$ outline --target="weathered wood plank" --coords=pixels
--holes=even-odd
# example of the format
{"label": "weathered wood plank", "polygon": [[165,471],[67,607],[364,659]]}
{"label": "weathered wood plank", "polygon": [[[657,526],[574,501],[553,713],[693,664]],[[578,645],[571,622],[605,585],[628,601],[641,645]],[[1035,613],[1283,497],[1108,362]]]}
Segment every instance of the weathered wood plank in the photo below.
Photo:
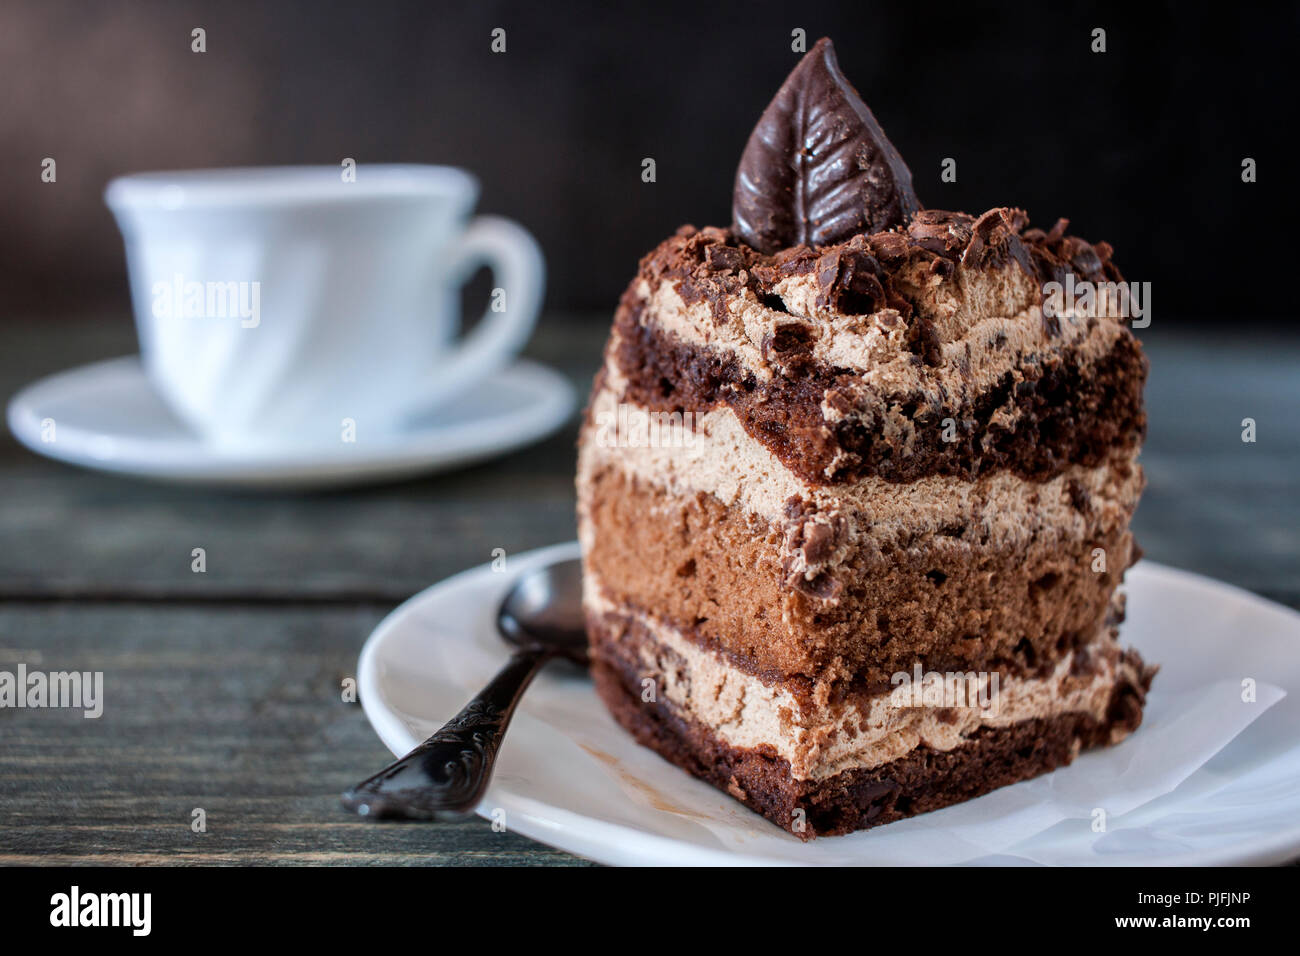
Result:
{"label": "weathered wood plank", "polygon": [[[581,862],[509,832],[497,833],[482,819],[447,825],[373,825],[340,808],[338,793],[391,759],[356,704],[342,702],[341,680],[353,674],[360,645],[388,608],[380,605],[341,607],[154,606],[139,604],[9,603],[0,610],[0,668],[12,670],[19,659],[40,670],[84,670],[104,672],[104,714],[95,720],[65,709],[0,709],[0,863],[269,863],[499,864]],[[207,832],[191,832],[193,809],[206,810]]]}

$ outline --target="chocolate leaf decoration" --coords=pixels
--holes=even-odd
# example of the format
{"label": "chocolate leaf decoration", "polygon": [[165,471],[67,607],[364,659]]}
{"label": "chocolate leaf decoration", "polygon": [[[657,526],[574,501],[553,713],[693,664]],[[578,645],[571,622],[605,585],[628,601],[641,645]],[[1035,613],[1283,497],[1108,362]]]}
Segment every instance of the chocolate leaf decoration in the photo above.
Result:
{"label": "chocolate leaf decoration", "polygon": [[907,222],[920,205],[914,192],[910,172],[865,103],[840,72],[831,41],[824,37],[803,57],[777,93],[750,136],[738,168],[733,198],[733,228],[740,239],[764,254],[800,244],[819,246],[840,242],[858,233],[883,231]]}

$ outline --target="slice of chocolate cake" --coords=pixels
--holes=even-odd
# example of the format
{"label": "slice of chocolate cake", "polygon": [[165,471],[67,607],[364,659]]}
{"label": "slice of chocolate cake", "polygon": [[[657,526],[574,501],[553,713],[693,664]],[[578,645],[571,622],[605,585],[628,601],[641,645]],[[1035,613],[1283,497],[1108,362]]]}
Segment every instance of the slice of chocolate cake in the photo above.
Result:
{"label": "slice of chocolate cake", "polygon": [[[585,600],[596,688],[616,719],[641,742],[801,837],[845,833],[951,804],[1069,763],[1082,748],[1116,743],[1137,727],[1154,670],[1116,643],[1123,604],[1115,589],[1137,552],[1128,526],[1144,482],[1137,458],[1145,427],[1142,393],[1147,361],[1118,310],[1123,289],[1109,246],[1068,236],[1064,219],[1044,233],[1018,209],[998,208],[977,216],[919,208],[908,169],[841,72],[825,39],[804,57],[760,120],[740,162],[730,229],[685,227],[649,254],[621,300],[582,430],[578,484]],[[1067,280],[1095,292],[1086,307],[1045,300],[1044,287]]]}

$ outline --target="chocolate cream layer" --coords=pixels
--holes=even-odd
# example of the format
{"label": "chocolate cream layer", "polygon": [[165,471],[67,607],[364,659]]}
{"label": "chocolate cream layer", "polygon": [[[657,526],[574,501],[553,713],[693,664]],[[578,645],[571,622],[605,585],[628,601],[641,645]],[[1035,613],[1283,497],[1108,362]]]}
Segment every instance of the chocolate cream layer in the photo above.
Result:
{"label": "chocolate cream layer", "polygon": [[[908,228],[854,238],[829,248],[798,247],[767,256],[737,242],[727,230],[684,228],[647,256],[620,304],[607,354],[623,399],[658,411],[701,412],[725,404],[751,435],[806,481],[831,484],[871,475],[898,482],[934,475],[969,477],[1005,469],[1036,479],[1050,478],[1070,464],[1096,464],[1116,446],[1137,447],[1146,427],[1140,394],[1147,366],[1140,347],[1118,314],[1118,273],[1103,242],[1094,246],[1066,234],[1063,220],[1049,234],[1030,228],[1019,210],[994,209],[979,218],[927,209],[915,214]],[[1069,273],[1096,285],[1099,297],[1090,307],[1045,316],[1041,284]]]}
{"label": "chocolate cream layer", "polygon": [[[980,731],[1070,715],[1084,716],[1099,725],[1114,725],[1108,743],[1118,742],[1137,725],[1141,702],[1152,673],[1136,654],[1118,649],[1112,628],[1102,628],[1088,644],[1070,653],[1045,675],[1035,677],[973,672],[949,680],[946,698],[937,685],[896,680],[888,689],[840,698],[800,695],[781,682],[762,680],[647,613],[631,611],[606,599],[599,579],[589,576],[584,587],[596,661],[653,692],[643,706],[670,710],[676,718],[704,728],[729,748],[760,752],[784,761],[794,781],[823,781],[849,771],[875,768],[900,759],[921,747],[944,753],[963,745]],[[1136,701],[1136,713],[1116,722],[1112,709],[1128,695]]]}

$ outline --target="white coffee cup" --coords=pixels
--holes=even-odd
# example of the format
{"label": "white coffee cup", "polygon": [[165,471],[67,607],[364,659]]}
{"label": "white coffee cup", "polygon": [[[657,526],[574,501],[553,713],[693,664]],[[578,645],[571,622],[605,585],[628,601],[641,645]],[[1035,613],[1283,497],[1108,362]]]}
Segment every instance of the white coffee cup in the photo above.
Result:
{"label": "white coffee cup", "polygon": [[[412,415],[433,408],[504,367],[527,342],[544,294],[544,263],[536,242],[518,224],[496,217],[469,218],[479,190],[474,176],[457,168],[415,165],[358,165],[350,179],[344,167],[274,167],[146,173],[114,179],[104,194],[125,239],[133,303],[145,370],[165,402],[200,435],[223,446],[314,445],[392,434]],[[495,273],[491,305],[479,325],[458,341],[460,285],[482,264]]]}

